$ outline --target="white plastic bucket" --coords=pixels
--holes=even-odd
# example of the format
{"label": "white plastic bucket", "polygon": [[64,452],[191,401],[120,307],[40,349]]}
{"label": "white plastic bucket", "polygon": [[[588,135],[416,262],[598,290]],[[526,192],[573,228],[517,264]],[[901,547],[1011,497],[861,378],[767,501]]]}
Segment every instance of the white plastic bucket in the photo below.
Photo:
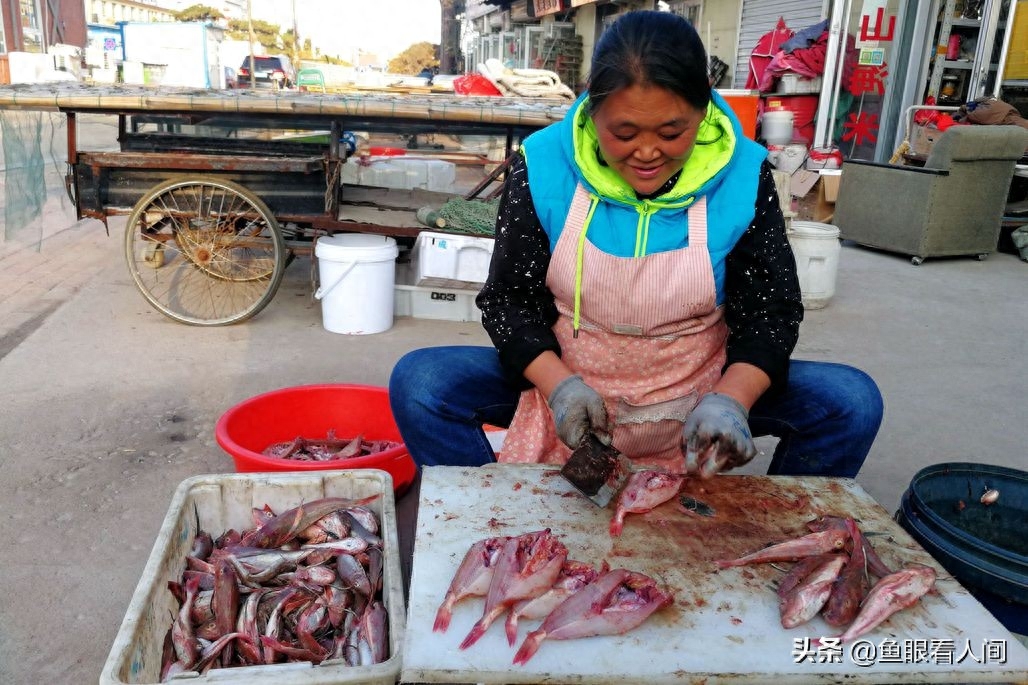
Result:
{"label": "white plastic bucket", "polygon": [[841,250],[839,237],[841,232],[836,226],[817,222],[793,220],[787,234],[788,239],[795,257],[802,300],[805,309],[819,309],[825,307],[835,292],[839,257]]}
{"label": "white plastic bucket", "polygon": [[323,327],[330,332],[346,334],[371,334],[385,331],[392,327],[394,311],[395,261],[399,250],[393,238],[367,234],[342,234],[318,239],[315,249],[319,270],[320,286],[313,296],[322,302]]}
{"label": "white plastic bucket", "polygon": [[761,120],[761,136],[767,144],[778,145],[787,145],[793,140],[793,126],[794,116],[792,111],[784,110],[766,110],[763,114]]}

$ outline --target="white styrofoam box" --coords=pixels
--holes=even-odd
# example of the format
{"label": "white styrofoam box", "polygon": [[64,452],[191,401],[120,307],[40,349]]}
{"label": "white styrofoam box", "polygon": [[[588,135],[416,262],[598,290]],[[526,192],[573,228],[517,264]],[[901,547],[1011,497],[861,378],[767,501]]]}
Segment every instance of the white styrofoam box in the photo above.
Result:
{"label": "white styrofoam box", "polygon": [[405,610],[392,478],[388,472],[375,469],[214,475],[197,476],[184,480],[177,489],[99,679],[99,685],[159,684],[164,638],[179,607],[167,586],[169,580],[179,581],[198,528],[216,537],[230,528],[241,530],[252,527],[252,508],[267,505],[278,513],[322,497],[360,498],[380,495],[367,506],[379,516],[384,544],[383,597],[389,620],[389,659],[373,666],[351,667],[337,660],[316,665],[304,662],[218,669],[176,682],[296,685],[322,685],[351,683],[394,684],[399,674],[405,621]]}
{"label": "white styrofoam box", "polygon": [[444,160],[409,158],[399,156],[369,157],[359,162],[343,165],[343,183],[402,189],[419,189],[440,192],[451,192],[456,179],[456,164]]}
{"label": "white styrofoam box", "polygon": [[480,287],[487,279],[495,240],[490,237],[478,237],[423,231],[418,236],[411,254],[411,281],[412,285],[452,288]]}
{"label": "white styrofoam box", "polygon": [[780,78],[777,89],[777,93],[782,94],[805,94],[820,93],[822,84],[822,77],[806,78],[797,74],[789,73],[784,73]]}
{"label": "white styrofoam box", "polygon": [[55,71],[54,62],[52,55],[17,51],[7,52],[10,83],[14,84],[23,83],[36,83],[45,80],[44,76]]}
{"label": "white styrofoam box", "polygon": [[415,286],[398,284],[395,287],[394,304],[394,316],[409,316],[416,318],[468,322],[481,322],[481,312],[474,301],[479,291],[470,289],[457,289]]}

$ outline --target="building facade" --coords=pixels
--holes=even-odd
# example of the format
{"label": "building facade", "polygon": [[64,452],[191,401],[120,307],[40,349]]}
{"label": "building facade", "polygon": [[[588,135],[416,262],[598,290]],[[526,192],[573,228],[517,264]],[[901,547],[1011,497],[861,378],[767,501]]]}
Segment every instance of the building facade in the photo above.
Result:
{"label": "building facade", "polygon": [[60,44],[83,47],[86,40],[85,12],[82,0],[10,0],[0,3],[0,22],[3,30],[0,36],[0,54],[11,52],[46,53],[51,46]]}

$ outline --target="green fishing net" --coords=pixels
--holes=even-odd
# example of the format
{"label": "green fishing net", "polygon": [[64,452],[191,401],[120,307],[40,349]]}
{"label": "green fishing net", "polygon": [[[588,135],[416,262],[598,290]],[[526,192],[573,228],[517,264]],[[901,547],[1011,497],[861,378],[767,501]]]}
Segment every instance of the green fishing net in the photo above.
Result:
{"label": "green fishing net", "polygon": [[493,200],[469,200],[461,198],[451,198],[439,209],[438,213],[447,223],[447,230],[449,231],[488,236],[494,235],[499,199]]}
{"label": "green fishing net", "polygon": [[[66,155],[66,123],[64,115],[55,113],[0,110],[0,184],[3,188],[1,199],[4,223],[0,243],[9,247],[32,246],[38,249],[48,235],[75,222],[74,209],[64,189],[64,171]],[[44,214],[52,218],[69,216],[69,221],[54,221],[49,225],[43,221]]]}

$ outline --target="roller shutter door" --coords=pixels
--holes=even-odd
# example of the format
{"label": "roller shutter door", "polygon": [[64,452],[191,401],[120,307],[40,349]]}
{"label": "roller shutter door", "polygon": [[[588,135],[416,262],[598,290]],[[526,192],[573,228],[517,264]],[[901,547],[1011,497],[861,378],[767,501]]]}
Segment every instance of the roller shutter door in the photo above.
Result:
{"label": "roller shutter door", "polygon": [[780,16],[784,19],[787,25],[792,31],[797,31],[817,23],[827,16],[827,10],[821,0],[743,0],[734,83],[734,88],[743,88],[746,84],[750,57],[760,37],[774,29]]}

